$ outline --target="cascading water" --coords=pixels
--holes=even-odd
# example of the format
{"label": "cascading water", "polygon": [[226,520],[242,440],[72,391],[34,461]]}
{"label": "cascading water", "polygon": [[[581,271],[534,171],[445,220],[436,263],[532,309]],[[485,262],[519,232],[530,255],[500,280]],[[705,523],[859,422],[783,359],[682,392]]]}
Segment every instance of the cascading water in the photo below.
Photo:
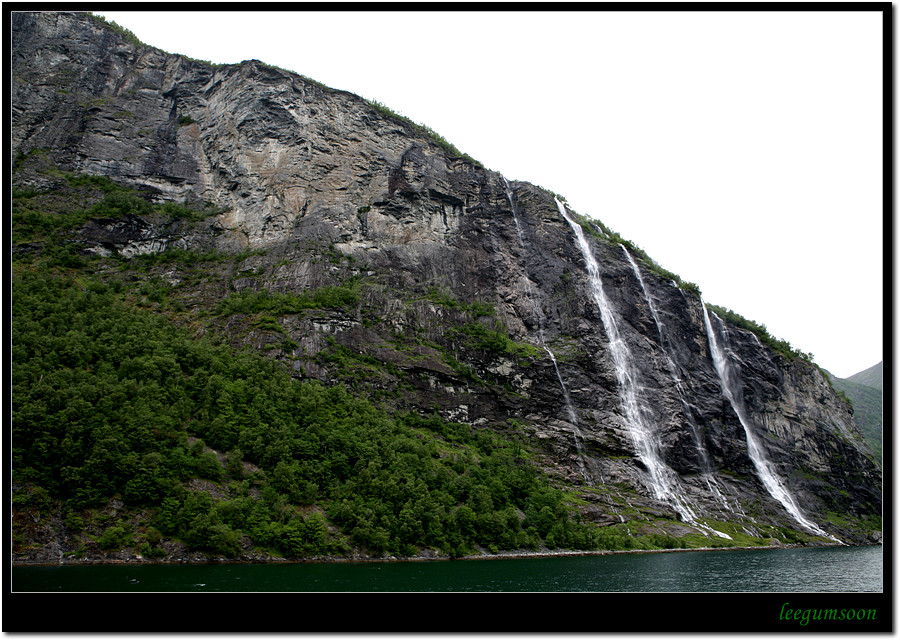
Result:
{"label": "cascading water", "polygon": [[578,420],[577,415],[558,367],[557,361],[553,353],[547,346],[542,344],[543,349],[545,350],[551,359],[564,396],[567,412],[570,420],[573,424],[577,425]]}
{"label": "cascading water", "polygon": [[628,260],[641,287],[644,298],[647,303],[656,326],[659,337],[661,351],[665,357],[670,376],[678,393],[694,435],[695,445],[704,467],[708,472],[710,468],[709,458],[699,433],[696,423],[691,416],[691,412],[686,399],[686,391],[681,379],[678,375],[675,364],[666,346],[667,342],[662,323],[654,301],[647,288],[637,264],[624,245],[620,245]]}
{"label": "cascading water", "polygon": [[512,190],[507,179],[505,177],[501,176],[503,180],[508,201],[509,201],[516,229],[520,246],[524,251],[525,245],[524,238],[519,220],[516,212],[516,208],[514,203]]}
{"label": "cascading water", "polygon": [[[538,329],[538,338],[541,346],[548,354],[551,360],[563,394],[568,417],[573,427],[573,435],[577,453],[577,462],[583,478],[589,486],[593,484],[584,464],[584,456],[583,447],[584,437],[580,430],[576,411],[558,366],[557,360],[551,350],[546,346],[544,338],[544,315],[536,303],[531,284],[526,272],[525,282],[529,300],[532,306],[532,312],[537,321]],[[518,218],[511,188],[506,178],[501,176],[505,186],[506,194],[511,208],[520,246],[525,251],[525,241]]]}
{"label": "cascading water", "polygon": [[743,399],[737,374],[724,349],[727,349],[727,336],[722,321],[716,315],[712,314],[722,325],[721,331],[717,332],[714,328],[706,304],[702,303],[707,334],[713,361],[720,380],[723,393],[729,401],[745,431],[748,452],[759,477],[769,494],[779,502],[802,527],[815,534],[840,542],[837,538],[825,532],[814,523],[805,518],[789,492],[776,475],[750,428],[750,420],[743,403]]}
{"label": "cascading water", "polygon": [[584,464],[583,444],[584,438],[578,426],[578,420],[576,412],[559,369],[557,361],[553,353],[546,345],[542,344],[543,349],[547,352],[552,362],[559,382],[562,390],[567,411],[570,421],[574,429],[574,439],[578,456],[577,462],[583,477],[589,486],[592,484]]}
{"label": "cascading water", "polygon": [[638,456],[649,474],[650,487],[653,497],[674,507],[685,522],[696,523],[696,516],[687,504],[678,486],[676,475],[663,461],[656,445],[655,435],[649,425],[645,415],[646,409],[639,399],[637,375],[628,346],[620,336],[615,316],[605,294],[598,265],[579,225],[569,217],[563,204],[555,198],[559,212],[573,230],[587,266],[592,295],[599,309],[608,338],[620,391],[620,397],[627,425]]}
{"label": "cascading water", "polygon": [[718,488],[718,483],[713,474],[709,456],[703,443],[693,412],[687,399],[688,394],[678,373],[676,366],[667,346],[668,341],[664,331],[664,326],[652,296],[644,281],[638,265],[624,245],[620,245],[627,258],[640,285],[644,296],[656,325],[659,337],[660,348],[665,357],[670,376],[677,391],[683,407],[685,416],[691,426],[696,448],[704,471],[704,475],[707,485],[712,493],[722,502],[728,512],[733,512],[733,508],[728,503]]}

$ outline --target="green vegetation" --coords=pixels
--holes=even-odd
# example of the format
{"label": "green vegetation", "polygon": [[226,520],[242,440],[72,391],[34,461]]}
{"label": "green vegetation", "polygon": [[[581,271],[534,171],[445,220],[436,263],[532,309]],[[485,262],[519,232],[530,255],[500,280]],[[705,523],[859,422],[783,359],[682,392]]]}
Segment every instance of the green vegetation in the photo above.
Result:
{"label": "green vegetation", "polygon": [[375,378],[382,372],[388,373],[396,378],[402,377],[402,372],[389,363],[384,362],[372,356],[356,352],[338,342],[331,336],[327,336],[326,340],[328,347],[322,350],[317,354],[316,359],[320,364],[329,364],[339,378],[348,383]]}
{"label": "green vegetation", "polygon": [[[24,163],[31,158],[37,157],[39,158],[49,156],[49,149],[34,147],[25,154],[21,149],[17,151],[17,155],[13,162],[12,171],[14,173],[19,170]],[[18,194],[28,193],[33,194],[34,190],[30,190],[13,189],[13,194],[20,193]]]}
{"label": "green vegetation", "polygon": [[[10,225],[14,256],[11,280],[11,451],[15,541],[23,539],[21,520],[60,524],[86,544],[105,551],[130,547],[151,558],[164,556],[163,540],[178,539],[191,548],[232,557],[254,548],[290,557],[343,554],[354,544],[377,554],[412,555],[427,547],[457,557],[479,549],[598,548],[673,548],[684,543],[660,532],[634,536],[625,526],[598,527],[573,517],[573,498],[556,488],[563,475],[543,472],[537,464],[547,452],[528,430],[506,429],[479,406],[478,428],[410,410],[427,392],[410,399],[407,362],[424,363],[420,382],[459,387],[458,380],[488,385],[465,360],[478,364],[481,375],[493,380],[484,361],[510,355],[524,366],[541,354],[534,346],[512,340],[490,301],[463,302],[437,286],[404,299],[426,313],[382,320],[403,302],[404,293],[369,297],[369,280],[354,278],[300,293],[276,293],[260,284],[272,260],[245,261],[253,252],[237,255],[211,250],[170,249],[153,255],[103,258],[80,249],[82,226],[143,218],[176,237],[188,226],[218,212],[213,206],[152,202],[149,195],[100,176],[76,176],[52,167],[47,149],[33,149],[15,158],[13,172],[27,164],[62,185],[53,191],[14,189]],[[292,247],[279,256],[319,263],[311,277],[333,283],[367,271],[334,247],[312,246],[327,239],[298,235],[311,249],[306,257]],[[589,235],[624,247],[656,273],[699,295],[697,288],[658,266],[639,247],[580,215],[579,222]],[[399,336],[397,350],[354,346],[360,321],[367,327],[382,323]],[[377,102],[369,103],[376,111],[425,136],[449,154],[481,166],[428,127],[414,123]],[[81,107],[133,119],[109,97],[82,96]],[[322,320],[337,329],[314,356],[305,353]],[[251,333],[260,350],[279,350],[270,359],[226,345]],[[94,16],[130,42],[142,45],[132,32]],[[194,118],[172,112],[173,124],[190,125]],[[302,379],[304,365],[328,384]],[[406,361],[398,355],[402,343],[415,345]],[[447,385],[448,371],[439,358],[458,375]],[[759,335],[764,328],[739,318]],[[356,210],[361,217],[372,210],[367,203]],[[737,314],[719,309],[728,322]],[[369,310],[361,300],[376,300]]]}
{"label": "green vegetation", "polygon": [[219,315],[246,314],[250,315],[261,312],[268,312],[278,315],[300,313],[305,310],[326,308],[339,309],[356,305],[359,299],[358,290],[354,282],[341,285],[322,287],[299,295],[295,294],[272,293],[267,290],[245,290],[233,293],[219,303],[215,313]]}
{"label": "green vegetation", "polygon": [[751,331],[765,345],[774,351],[780,354],[790,361],[800,358],[809,362],[813,362],[813,355],[792,348],[789,342],[772,337],[765,326],[749,320],[729,309],[711,304],[707,304],[708,309],[723,320],[735,326]]}
{"label": "green vegetation", "polygon": [[841,397],[853,407],[854,419],[866,441],[879,461],[883,461],[883,395],[881,389],[854,382],[853,377],[846,379],[833,378],[826,371],[826,377]]}
{"label": "green vegetation", "polygon": [[[602,543],[594,529],[572,522],[562,494],[522,456],[523,444],[506,442],[491,433],[417,414],[391,415],[341,388],[294,381],[274,361],[194,339],[158,315],[130,307],[124,293],[104,282],[27,269],[12,280],[13,479],[19,487],[13,501],[20,506],[55,499],[73,524],[97,521],[91,514],[115,497],[150,514],[150,523],[136,529],[126,517],[109,522],[97,543],[106,550],[130,544],[154,553],[153,531],[182,540],[190,547],[228,556],[237,554],[243,541],[290,557],[339,553],[351,542],[377,553],[412,554],[424,545],[455,555],[472,552],[478,544],[495,550],[542,545],[593,548]],[[225,498],[192,487],[195,479],[228,484]],[[258,469],[245,475],[237,461],[252,463]],[[340,526],[340,533],[328,532],[328,522]],[[213,452],[228,452],[224,465]],[[312,514],[304,505],[318,505]]]}
{"label": "green vegetation", "polygon": [[[91,12],[86,12],[86,14],[100,24],[110,28],[116,33],[132,44],[139,47],[147,46],[130,30],[119,25],[114,21],[107,20],[104,16],[95,14]],[[182,55],[177,53],[182,58],[194,62],[203,64],[214,67],[223,65],[215,64],[207,60],[201,60]]]}
{"label": "green vegetation", "polygon": [[65,234],[92,219],[119,219],[130,216],[142,217],[160,216],[174,220],[197,221],[218,213],[218,209],[208,206],[202,209],[172,202],[157,204],[150,202],[137,191],[117,184],[105,176],[76,175],[58,172],[67,185],[67,191],[42,192],[32,189],[12,191],[12,212],[10,230],[13,244],[32,242],[44,242],[50,245],[62,245],[66,243]]}
{"label": "green vegetation", "polygon": [[569,210],[574,219],[584,231],[588,235],[607,244],[615,246],[620,245],[626,248],[635,260],[642,262],[650,271],[667,280],[674,281],[679,288],[700,298],[701,291],[698,285],[692,282],[682,280],[680,276],[663,268],[651,258],[646,252],[633,242],[625,239],[620,235],[610,229],[599,220],[594,220],[588,217]]}
{"label": "green vegetation", "polygon": [[[651,271],[665,279],[673,281],[682,289],[699,297],[701,293],[700,288],[695,283],[684,281],[677,275],[661,267],[636,244],[623,238],[600,222],[569,210],[570,213],[587,235],[609,244],[624,246],[633,258],[641,262]],[[708,308],[725,321],[754,333],[762,343],[789,360],[797,358],[812,362],[813,354],[794,349],[789,342],[771,336],[765,326],[747,319],[733,311],[723,307],[707,304]]]}
{"label": "green vegetation", "polygon": [[[537,357],[539,350],[530,344],[516,342],[510,338],[504,326],[496,318],[490,324],[481,318],[493,318],[496,312],[492,303],[477,300],[470,303],[462,303],[450,291],[432,285],[425,291],[425,299],[446,308],[460,311],[466,321],[449,324],[446,331],[446,336],[456,343],[466,347],[490,353],[510,355],[525,359]],[[458,362],[443,347],[431,343],[432,348],[436,348],[443,354],[445,362],[461,375],[473,381],[477,379],[471,368]]]}
{"label": "green vegetation", "polygon": [[153,265],[174,263],[186,267],[207,263],[238,262],[242,261],[242,256],[215,250],[191,250],[176,248],[168,248],[162,252],[134,256],[130,261],[139,268],[145,268]]}
{"label": "green vegetation", "polygon": [[114,21],[108,21],[104,16],[95,14],[87,11],[87,15],[91,17],[98,23],[110,28],[115,32],[131,43],[139,47],[146,46],[143,42],[139,40],[135,34],[128,29],[119,25]]}
{"label": "green vegetation", "polygon": [[850,382],[866,386],[881,391],[883,390],[883,361],[863,371],[846,378]]}
{"label": "green vegetation", "polygon": [[[426,125],[418,123],[394,111],[382,103],[372,100],[365,101],[382,115],[403,123],[411,128],[416,132],[426,136],[451,156],[463,159],[482,168],[482,164],[467,154],[463,153],[451,143],[438,133]],[[107,21],[103,16],[87,13],[96,21],[111,28],[117,33],[136,46],[146,46],[129,30],[112,21]],[[333,89],[322,83],[310,78],[272,64],[262,63],[266,67],[278,70],[293,75],[298,75],[306,81],[326,91],[333,91]],[[189,115],[179,117],[179,125],[189,124],[193,121]],[[184,56],[180,56],[186,59],[212,66],[220,66],[205,60],[198,60]]]}
{"label": "green vegetation", "polygon": [[430,286],[425,294],[425,298],[435,303],[448,308],[457,309],[470,315],[471,317],[476,319],[483,316],[492,316],[496,313],[492,303],[477,300],[471,303],[467,304],[461,302],[450,292],[435,286]]}
{"label": "green vegetation", "polygon": [[407,117],[396,112],[380,102],[372,100],[367,100],[368,104],[374,108],[379,114],[395,120],[404,124],[419,133],[424,135],[430,139],[451,156],[461,158],[479,167],[483,167],[482,164],[470,156],[461,152],[451,143],[442,136],[429,127],[423,124],[416,123]]}
{"label": "green vegetation", "polygon": [[456,339],[465,337],[469,346],[478,350],[521,357],[536,357],[539,353],[537,348],[532,345],[512,341],[500,324],[495,324],[493,328],[486,326],[479,322],[471,322],[449,328],[448,335]]}

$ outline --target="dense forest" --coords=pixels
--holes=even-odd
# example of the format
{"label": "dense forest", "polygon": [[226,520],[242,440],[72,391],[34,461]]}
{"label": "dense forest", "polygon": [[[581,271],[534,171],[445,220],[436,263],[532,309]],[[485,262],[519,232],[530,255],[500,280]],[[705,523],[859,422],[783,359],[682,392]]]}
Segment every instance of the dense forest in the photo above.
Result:
{"label": "dense forest", "polygon": [[[701,300],[700,287],[661,267],[635,243],[565,205],[563,196],[487,169],[429,128],[374,102],[256,60],[218,66],[141,44],[128,30],[80,12],[14,12],[10,205],[11,517],[12,562],[21,563],[267,561],[318,559],[432,558],[603,550],[877,543],[881,540],[881,467],[854,427],[849,403],[825,383],[809,355],[770,335],[765,326]],[[729,372],[718,356],[706,309],[727,325]]]}
{"label": "dense forest", "polygon": [[[233,285],[240,265],[254,254],[169,248],[163,252],[130,255],[86,249],[84,234],[93,225],[148,219],[183,232],[219,212],[213,205],[154,204],[148,195],[103,177],[68,174],[50,166],[56,187],[13,191],[11,301],[13,551],[27,553],[40,527],[49,525],[71,542],[65,553],[78,558],[125,550],[150,559],[171,555],[173,546],[222,557],[453,556],[508,550],[670,548],[802,541],[803,535],[786,528],[761,525],[755,537],[726,522],[716,526],[733,534],[731,541],[694,534],[677,538],[652,530],[635,532],[626,524],[581,522],[580,496],[548,474],[540,443],[510,421],[502,431],[444,420],[437,414],[402,408],[403,371],[329,339],[315,359],[335,374],[327,383],[304,375],[283,355],[298,347],[283,329],[285,318],[350,309],[370,323],[362,298],[369,283],[354,276],[338,284],[291,294]],[[509,339],[487,302],[462,303],[433,285],[417,295],[456,314],[442,345],[416,337],[413,342],[428,345],[459,378],[480,385],[492,384],[455,357],[463,350],[506,354],[527,367],[536,347]],[[370,383],[387,370],[396,387]],[[15,163],[42,159],[39,151]]]}
{"label": "dense forest", "polygon": [[[211,554],[234,558],[250,549],[290,558],[346,554],[352,548],[371,554],[415,555],[425,548],[452,558],[482,550],[558,548],[583,549],[674,546],[675,540],[659,534],[633,538],[615,527],[602,529],[577,521],[568,496],[537,469],[534,444],[429,415],[392,411],[339,385],[293,379],[284,364],[248,349],[234,349],[207,321],[199,338],[184,319],[254,312],[259,327],[268,317],[357,303],[353,287],[327,287],[300,295],[232,292],[211,312],[188,310],[175,289],[150,273],[164,261],[178,260],[185,269],[242,257],[172,250],[155,256],[103,257],[79,251],[71,241],[76,230],[92,219],[121,219],[133,215],[158,216],[182,223],[210,214],[178,205],[156,205],[105,178],[67,176],[56,190],[14,192],[12,296],[12,466],[15,546],[27,545],[29,519],[45,520],[58,513],[67,532],[80,541],[72,554],[130,548],[148,558],[164,556],[162,541],[170,539]],[[506,336],[473,321],[456,332],[486,348],[516,350]],[[473,316],[490,315],[490,308],[477,308]]]}

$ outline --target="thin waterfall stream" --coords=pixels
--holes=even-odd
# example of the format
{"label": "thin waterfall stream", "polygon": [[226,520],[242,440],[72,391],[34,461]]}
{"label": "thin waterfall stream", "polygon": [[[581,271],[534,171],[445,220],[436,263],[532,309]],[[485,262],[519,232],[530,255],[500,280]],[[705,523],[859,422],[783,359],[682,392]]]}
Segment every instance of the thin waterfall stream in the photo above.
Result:
{"label": "thin waterfall stream", "polygon": [[[804,528],[818,535],[826,537],[837,542],[841,541],[824,531],[804,516],[790,493],[777,476],[751,430],[749,417],[744,406],[738,376],[724,349],[727,349],[727,334],[724,327],[724,322],[713,313],[712,315],[723,325],[721,331],[717,332],[712,323],[709,310],[703,302],[704,317],[712,358],[719,377],[723,393],[729,401],[745,431],[748,452],[759,477],[769,494],[784,506],[790,515]],[[718,332],[722,339],[716,336]]]}
{"label": "thin waterfall stream", "polygon": [[[562,391],[568,417],[573,427],[573,438],[575,443],[577,455],[577,463],[583,478],[588,486],[594,485],[584,463],[584,437],[580,430],[578,417],[559,368],[556,358],[551,350],[545,343],[544,332],[545,319],[543,314],[536,302],[532,287],[526,271],[525,276],[526,289],[531,307],[538,326],[538,338],[541,346],[547,353],[551,360]],[[502,176],[514,221],[520,246],[524,252],[526,248],[524,237],[518,218],[511,188],[506,178]]]}
{"label": "thin waterfall stream", "polygon": [[[734,513],[734,509],[728,502],[721,492],[710,462],[709,455],[705,447],[697,424],[688,400],[688,393],[679,375],[674,361],[667,346],[668,342],[663,323],[651,293],[645,283],[638,265],[624,245],[620,245],[627,258],[640,285],[658,332],[660,349],[664,355],[669,373],[682,405],[686,419],[691,427],[696,449],[700,458],[703,471],[704,478],[711,493],[719,499],[729,513]],[[723,536],[728,537],[724,534],[718,533]]]}
{"label": "thin waterfall stream", "polygon": [[584,457],[583,444],[584,438],[578,426],[578,420],[576,412],[559,369],[557,361],[553,353],[542,341],[542,347],[548,354],[552,362],[563,393],[567,412],[574,429],[574,438],[578,456],[577,461],[580,470],[587,483],[591,485],[587,471],[584,462]]}
{"label": "thin waterfall stream", "polygon": [[678,374],[675,364],[666,346],[666,338],[657,308],[644,281],[638,266],[624,245],[620,245],[628,260],[641,287],[644,298],[647,303],[656,326],[659,338],[660,349],[664,355],[669,373],[684,408],[685,414],[692,429],[696,448],[701,459],[704,468],[708,473],[711,469],[708,454],[704,446],[695,421],[692,416],[686,398],[687,394],[681,379]]}
{"label": "thin waterfall stream", "polygon": [[628,345],[621,337],[615,315],[604,291],[598,263],[591,250],[580,225],[570,218],[563,203],[555,199],[558,210],[573,230],[587,267],[593,297],[600,311],[603,324],[607,334],[620,391],[620,396],[626,424],[637,454],[647,471],[651,493],[654,498],[673,507],[685,522],[696,523],[696,516],[689,506],[677,483],[677,474],[665,464],[659,452],[655,435],[645,415],[646,409],[639,397],[638,377]]}

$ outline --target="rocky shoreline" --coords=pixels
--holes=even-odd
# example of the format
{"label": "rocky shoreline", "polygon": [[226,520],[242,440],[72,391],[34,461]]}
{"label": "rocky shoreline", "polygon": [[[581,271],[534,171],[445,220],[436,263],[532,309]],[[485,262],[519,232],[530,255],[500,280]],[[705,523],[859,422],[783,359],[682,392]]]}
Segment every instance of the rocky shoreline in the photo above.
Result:
{"label": "rocky shoreline", "polygon": [[459,560],[481,560],[592,556],[717,551],[781,549],[842,546],[874,546],[882,542],[876,542],[865,545],[844,545],[833,543],[776,544],[753,546],[707,547],[662,549],[596,550],[543,550],[533,551],[521,550],[493,553],[487,552],[455,558],[430,552],[411,557],[381,556],[375,557],[360,553],[344,556],[326,556],[292,559],[262,554],[245,554],[238,558],[207,556],[200,553],[186,553],[171,557],[153,559],[124,551],[99,557],[74,558],[62,556],[55,563],[48,558],[30,560],[13,558],[11,566],[67,566],[149,564],[170,565],[199,564],[269,564],[350,563],[423,562]]}

